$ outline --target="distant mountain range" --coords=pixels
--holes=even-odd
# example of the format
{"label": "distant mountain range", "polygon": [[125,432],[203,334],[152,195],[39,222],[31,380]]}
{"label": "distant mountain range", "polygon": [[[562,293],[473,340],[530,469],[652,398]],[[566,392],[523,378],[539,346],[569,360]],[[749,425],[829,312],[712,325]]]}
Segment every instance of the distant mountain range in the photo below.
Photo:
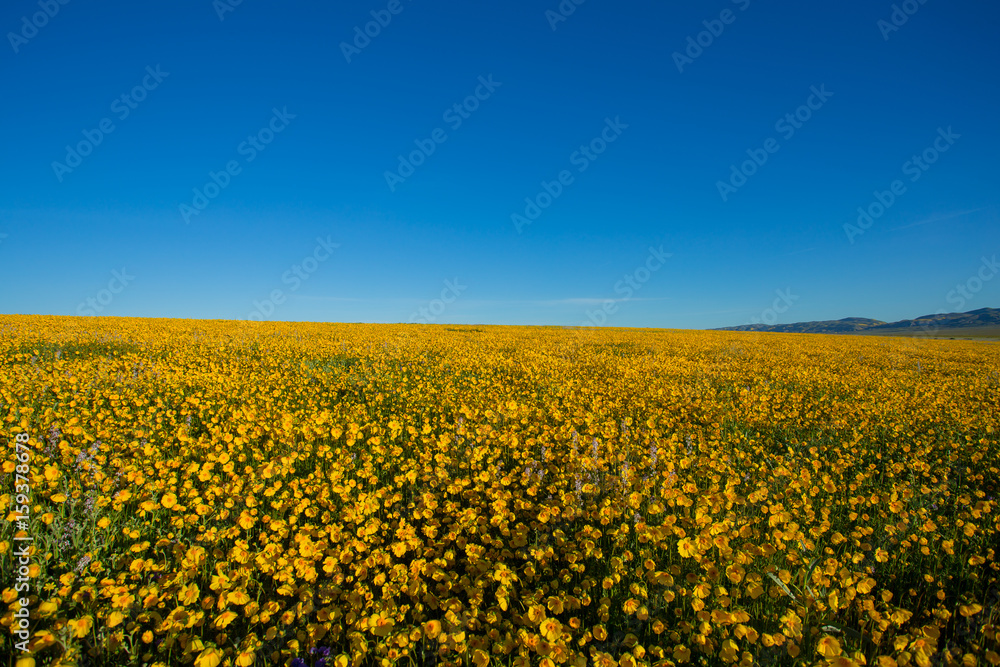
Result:
{"label": "distant mountain range", "polygon": [[920,330],[938,332],[945,329],[961,329],[975,327],[1000,327],[1000,309],[990,308],[982,308],[968,312],[926,315],[914,319],[889,322],[865,318],[850,317],[838,320],[805,322],[769,325],[763,324],[750,324],[720,328],[716,330],[805,333],[887,333],[894,330],[911,331]]}

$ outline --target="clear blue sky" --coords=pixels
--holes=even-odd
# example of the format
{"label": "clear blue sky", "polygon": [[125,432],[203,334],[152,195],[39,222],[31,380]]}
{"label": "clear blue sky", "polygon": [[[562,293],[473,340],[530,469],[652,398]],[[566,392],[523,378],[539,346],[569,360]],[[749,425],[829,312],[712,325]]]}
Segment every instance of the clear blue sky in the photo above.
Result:
{"label": "clear blue sky", "polygon": [[[557,324],[706,328],[746,323],[774,304],[778,290],[791,297],[778,322],[861,316],[892,320],[935,312],[1000,306],[1000,283],[982,263],[1000,252],[999,5],[969,1],[913,0],[894,17],[891,1],[825,3],[749,0],[682,3],[585,1],[564,17],[557,0],[497,3],[339,2],[192,0],[159,3],[10,0],[0,10],[0,92],[4,100],[0,188],[0,312],[281,320]],[[895,198],[866,228],[844,229],[877,199]],[[966,298],[950,292],[979,274]]]}

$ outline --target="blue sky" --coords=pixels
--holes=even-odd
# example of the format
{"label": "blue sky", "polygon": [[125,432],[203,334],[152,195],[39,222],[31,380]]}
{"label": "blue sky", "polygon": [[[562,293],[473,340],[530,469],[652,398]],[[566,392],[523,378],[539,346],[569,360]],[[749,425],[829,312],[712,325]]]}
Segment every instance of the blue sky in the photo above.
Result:
{"label": "blue sky", "polygon": [[[334,321],[532,324],[711,328],[769,318],[784,322],[857,316],[890,319],[1000,305],[1000,285],[987,268],[1000,251],[998,80],[1000,6],[969,1],[800,3],[748,0],[684,3],[547,0],[502,3],[340,2],[193,0],[155,3],[12,0],[0,8],[0,88],[4,129],[0,174],[0,313]],[[859,207],[875,215],[858,223]]]}

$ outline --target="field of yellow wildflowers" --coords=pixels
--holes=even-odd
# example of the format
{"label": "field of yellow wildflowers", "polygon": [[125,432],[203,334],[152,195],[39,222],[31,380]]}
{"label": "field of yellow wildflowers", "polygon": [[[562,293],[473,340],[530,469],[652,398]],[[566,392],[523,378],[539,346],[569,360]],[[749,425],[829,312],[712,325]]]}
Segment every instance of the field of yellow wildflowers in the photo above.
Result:
{"label": "field of yellow wildflowers", "polygon": [[[5,436],[0,503],[6,516],[0,541],[3,596],[0,654],[9,665],[477,665],[879,665],[998,665],[1000,511],[1000,346],[988,343],[721,332],[397,325],[346,325],[0,316],[0,428]],[[31,437],[23,457],[15,446],[20,433]]]}

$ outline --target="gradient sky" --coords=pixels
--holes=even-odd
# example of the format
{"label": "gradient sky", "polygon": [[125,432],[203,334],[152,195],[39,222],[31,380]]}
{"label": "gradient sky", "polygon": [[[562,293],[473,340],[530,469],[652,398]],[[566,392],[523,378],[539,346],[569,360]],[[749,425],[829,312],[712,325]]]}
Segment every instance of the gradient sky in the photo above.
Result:
{"label": "gradient sky", "polygon": [[[168,2],[9,0],[0,10],[0,89],[4,132],[0,153],[0,312],[282,320],[531,324],[711,328],[770,317],[780,323],[857,316],[887,320],[1000,305],[1000,279],[974,280],[1000,249],[999,5],[971,1],[911,0],[905,24],[891,2],[798,3],[749,0],[679,3],[588,0],[563,17],[558,0],[495,3],[242,1],[182,0]],[[718,185],[753,154],[768,159],[723,199]],[[544,182],[558,194],[530,224],[515,224]],[[844,230],[877,198],[896,199],[859,235]],[[435,148],[404,179],[386,178],[419,143]],[[211,173],[227,186],[198,202]],[[907,162],[927,149],[937,161],[923,169]],[[788,297],[785,312],[767,315],[779,290]],[[978,286],[959,306],[952,289]],[[797,111],[808,121],[775,125]],[[355,35],[376,19],[367,43]],[[180,208],[208,203],[195,215]]]}

